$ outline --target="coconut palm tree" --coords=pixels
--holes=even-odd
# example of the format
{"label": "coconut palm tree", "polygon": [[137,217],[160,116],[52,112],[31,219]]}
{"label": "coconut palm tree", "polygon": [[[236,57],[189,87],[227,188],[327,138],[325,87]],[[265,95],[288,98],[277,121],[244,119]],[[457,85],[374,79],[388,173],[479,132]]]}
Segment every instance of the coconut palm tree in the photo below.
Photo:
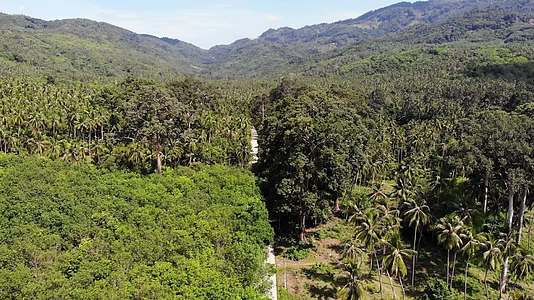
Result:
{"label": "coconut palm tree", "polygon": [[389,198],[389,197],[383,190],[383,183],[379,183],[381,184],[374,184],[372,188],[373,190],[371,194],[369,196],[369,200],[376,203],[382,203],[386,202]]}
{"label": "coconut palm tree", "polygon": [[400,282],[403,294],[403,299],[405,299],[405,291],[402,278],[407,275],[407,268],[405,260],[408,259],[417,253],[413,250],[404,248],[400,240],[400,237],[397,235],[388,245],[387,249],[387,253],[383,260],[383,264],[390,274],[398,278],[399,282]]}
{"label": "coconut palm tree", "polygon": [[385,204],[379,204],[375,206],[375,209],[381,217],[382,228],[384,229],[383,236],[382,236],[384,240],[388,240],[389,235],[396,233],[396,231],[400,226],[401,219],[399,217],[400,213],[398,209],[394,208],[390,208],[386,202]]}
{"label": "coconut palm tree", "polygon": [[476,254],[480,247],[480,242],[475,238],[470,230],[460,235],[463,241],[463,246],[460,251],[466,258],[465,272],[464,279],[464,300],[466,299],[467,291],[467,280],[470,261],[472,257]]}
{"label": "coconut palm tree", "polygon": [[512,258],[511,268],[511,272],[514,278],[518,280],[522,281],[530,277],[534,272],[534,255],[528,252],[524,249],[520,249]]}
{"label": "coconut palm tree", "polygon": [[381,293],[382,293],[382,273],[380,264],[377,257],[376,248],[383,240],[385,230],[382,217],[375,208],[370,208],[362,212],[356,214],[350,218],[350,221],[356,224],[354,239],[358,240],[369,251],[370,257],[370,271],[372,271],[373,261],[376,261]]}
{"label": "coconut palm tree", "polygon": [[408,200],[412,199],[413,192],[411,189],[411,184],[409,180],[405,178],[398,178],[394,188],[394,191],[390,197],[398,199],[402,201],[408,201]]}
{"label": "coconut palm tree", "polygon": [[364,298],[364,290],[361,284],[361,278],[359,266],[355,262],[349,261],[343,265],[344,270],[348,275],[348,281],[338,293],[338,298],[346,300],[358,300]]}
{"label": "coconut palm tree", "polygon": [[517,248],[516,239],[513,232],[509,234],[503,236],[506,236],[503,240],[502,247],[503,261],[503,265],[499,281],[499,291],[500,297],[505,292],[508,280],[508,274],[510,266],[510,259],[514,254]]}
{"label": "coconut palm tree", "polygon": [[466,224],[465,222],[468,217],[469,219],[469,215],[460,219],[460,217],[454,218],[453,217],[453,222],[454,222],[456,226],[460,227],[459,232],[461,240],[461,242],[460,246],[455,248],[453,254],[452,272],[451,273],[450,284],[452,288],[454,278],[455,276],[455,270],[457,259],[457,254],[458,252],[461,248],[463,244],[462,234],[466,228],[465,226]]}
{"label": "coconut palm tree", "polygon": [[534,210],[531,211],[526,213],[524,223],[525,221],[525,226],[528,226],[527,239],[527,248],[530,249],[531,249],[531,242],[532,238],[531,234],[531,230],[534,225]]}
{"label": "coconut palm tree", "polygon": [[456,256],[456,252],[461,248],[462,244],[462,240],[460,236],[462,230],[464,225],[462,221],[458,216],[455,216],[451,218],[441,218],[436,228],[438,243],[443,246],[447,251],[447,267],[446,274],[447,284],[450,288],[452,284],[452,277],[448,275],[450,275],[450,252],[454,250],[454,260],[453,265],[455,264]]}
{"label": "coconut palm tree", "polygon": [[[383,225],[381,221],[381,217],[374,208],[369,208],[352,216],[349,220],[356,225],[354,238],[359,241],[368,250],[372,257],[372,259],[375,258],[375,252],[376,246],[382,239],[383,234],[384,230]],[[373,262],[371,259],[371,266]]]}
{"label": "coconut palm tree", "polygon": [[527,199],[529,192],[529,188],[527,184],[523,189],[523,191],[521,197],[521,204],[519,214],[518,234],[517,235],[517,244],[520,245],[523,237],[523,230],[525,222],[525,215],[527,207]]}
{"label": "coconut palm tree", "polygon": [[364,260],[364,258],[368,255],[365,251],[360,245],[357,240],[351,240],[345,243],[344,242],[342,256],[344,260],[357,263],[357,266],[360,267]]}
{"label": "coconut palm tree", "polygon": [[495,271],[500,264],[502,260],[502,252],[501,248],[504,241],[499,239],[500,240],[495,240],[489,235],[485,235],[481,237],[483,237],[483,241],[481,245],[483,250],[483,263],[485,270],[484,281],[486,297],[489,299],[488,292],[487,279],[488,271]]}
{"label": "coconut palm tree", "polygon": [[[415,201],[410,201],[403,204],[408,208],[404,213],[404,218],[409,224],[409,226],[414,226],[413,249],[414,253],[417,251],[416,246],[417,237],[417,233],[419,229],[419,226],[424,226],[429,223],[430,219],[430,211],[428,205],[420,205]],[[417,255],[414,255],[412,259],[412,270],[411,283],[413,288],[415,281],[415,268]]]}

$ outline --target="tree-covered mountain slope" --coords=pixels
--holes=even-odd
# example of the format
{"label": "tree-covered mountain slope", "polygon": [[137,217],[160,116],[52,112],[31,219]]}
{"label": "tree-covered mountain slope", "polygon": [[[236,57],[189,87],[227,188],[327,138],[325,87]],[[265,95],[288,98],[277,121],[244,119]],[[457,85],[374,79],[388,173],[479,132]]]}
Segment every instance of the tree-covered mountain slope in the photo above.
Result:
{"label": "tree-covered mountain slope", "polygon": [[522,42],[534,40],[534,2],[521,0],[493,1],[432,0],[432,1],[409,3],[405,2],[367,13],[361,17],[329,24],[319,24],[298,29],[284,28],[268,31],[255,40],[240,40],[231,45],[215,47],[209,51],[214,55],[213,65],[209,68],[212,74],[224,75],[225,70],[233,70],[232,74],[245,76],[270,74],[282,71],[301,71],[300,66],[320,62],[326,59],[348,53],[355,54],[354,46],[368,48],[372,51],[391,49],[390,42],[404,45],[425,44],[438,44],[462,41],[474,42],[491,41],[502,43]]}
{"label": "tree-covered mountain slope", "polygon": [[132,73],[154,78],[164,78],[178,74],[200,74],[216,78],[237,77],[254,77],[302,71],[302,67],[347,54],[354,58],[355,47],[385,48],[390,49],[389,42],[405,45],[439,44],[463,41],[469,42],[522,43],[534,40],[534,2],[527,0],[431,0],[412,3],[403,2],[368,13],[360,17],[328,24],[321,24],[295,29],[290,28],[270,29],[255,39],[241,39],[229,45],[215,46],[207,51],[178,40],[137,34],[109,24],[80,19],[53,21],[45,21],[22,16],[0,15],[0,65],[3,73],[33,73],[37,72],[83,79],[87,78],[124,76]]}
{"label": "tree-covered mountain slope", "polygon": [[190,44],[177,40],[159,38],[147,35],[140,35],[112,25],[83,19],[77,19],[54,21],[45,21],[23,16],[13,16],[2,14],[0,18],[0,63],[4,73],[46,72],[52,75],[64,75],[69,74],[78,79],[84,79],[88,77],[111,77],[131,74],[146,75],[153,77],[162,77],[169,74],[188,73],[194,72],[203,61],[204,51]]}

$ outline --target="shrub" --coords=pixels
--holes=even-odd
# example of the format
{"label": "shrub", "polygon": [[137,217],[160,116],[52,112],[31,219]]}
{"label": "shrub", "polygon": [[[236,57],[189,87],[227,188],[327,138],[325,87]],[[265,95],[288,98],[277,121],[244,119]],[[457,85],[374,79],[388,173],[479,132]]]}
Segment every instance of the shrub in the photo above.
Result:
{"label": "shrub", "polygon": [[420,299],[425,300],[452,300],[458,298],[458,294],[450,290],[449,289],[446,282],[441,279],[436,278],[429,279],[425,288],[424,293]]}
{"label": "shrub", "polygon": [[288,291],[285,289],[281,288],[279,289],[278,290],[278,299],[281,300],[299,300],[300,298],[292,294]]}
{"label": "shrub", "polygon": [[283,254],[284,257],[291,260],[296,261],[302,260],[308,257],[308,256],[313,248],[314,247],[310,244],[306,244],[300,243],[299,244],[292,246],[288,247],[284,253]]}
{"label": "shrub", "polygon": [[310,277],[319,277],[323,279],[325,281],[330,281],[334,278],[335,272],[331,264],[317,263],[310,268],[306,270],[306,274]]}

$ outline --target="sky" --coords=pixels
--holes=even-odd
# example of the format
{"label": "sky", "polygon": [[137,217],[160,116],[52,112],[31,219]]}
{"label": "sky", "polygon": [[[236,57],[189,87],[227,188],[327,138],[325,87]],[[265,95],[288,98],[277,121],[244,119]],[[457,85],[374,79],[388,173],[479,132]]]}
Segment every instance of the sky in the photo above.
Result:
{"label": "sky", "polygon": [[110,23],[140,33],[179,39],[206,49],[214,45],[227,44],[242,38],[255,38],[268,29],[287,26],[295,28],[326,22],[330,22],[357,17],[369,11],[400,2],[401,0],[212,0],[86,0],[0,0],[0,12],[11,14],[21,14],[47,20],[74,18],[85,18]]}

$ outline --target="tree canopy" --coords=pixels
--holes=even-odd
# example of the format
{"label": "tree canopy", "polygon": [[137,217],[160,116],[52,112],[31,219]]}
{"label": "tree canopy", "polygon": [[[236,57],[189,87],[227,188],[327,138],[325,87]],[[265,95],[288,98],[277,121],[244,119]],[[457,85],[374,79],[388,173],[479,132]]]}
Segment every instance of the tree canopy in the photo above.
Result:
{"label": "tree canopy", "polygon": [[251,173],[234,168],[218,166],[199,166],[168,170],[161,176],[143,176],[132,173],[103,171],[84,164],[75,167],[59,162],[1,155],[0,160],[0,208],[0,298],[80,298],[85,299],[108,298],[250,299],[263,298],[265,283],[264,246],[272,241],[272,231],[267,221],[267,213]]}

